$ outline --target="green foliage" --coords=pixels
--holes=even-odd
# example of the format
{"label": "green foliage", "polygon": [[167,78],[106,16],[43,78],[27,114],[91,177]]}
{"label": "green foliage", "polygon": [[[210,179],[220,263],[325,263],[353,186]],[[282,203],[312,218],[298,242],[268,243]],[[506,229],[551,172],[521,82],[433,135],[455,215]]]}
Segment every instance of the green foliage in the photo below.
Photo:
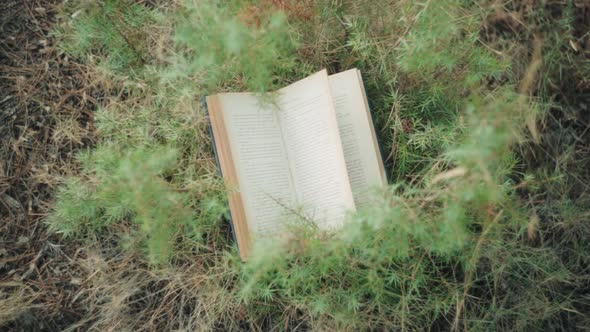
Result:
{"label": "green foliage", "polygon": [[[153,263],[167,262],[188,271],[196,281],[179,296],[175,287],[165,296],[151,284],[142,290],[158,301],[183,303],[160,311],[197,313],[189,321],[206,319],[209,328],[306,328],[320,330],[422,330],[429,329],[498,330],[557,329],[588,321],[580,314],[589,304],[574,292],[587,282],[589,254],[587,216],[587,147],[580,142],[585,133],[577,108],[587,104],[575,93],[587,84],[588,64],[582,53],[572,49],[586,34],[575,30],[572,2],[559,14],[544,7],[522,16],[535,30],[520,26],[503,31],[513,15],[502,16],[503,11],[516,11],[512,3],[492,8],[473,1],[283,1],[188,1],[161,11],[130,2],[114,0],[88,5],[74,18],[68,18],[70,29],[62,30],[62,48],[75,55],[121,70],[141,70],[143,75],[132,75],[119,86],[120,95],[98,109],[95,116],[100,142],[80,157],[81,173],[68,179],[58,193],[54,210],[48,221],[51,228],[66,235],[101,237],[116,231],[124,238],[140,239]],[[285,244],[260,242],[250,262],[242,265],[229,247],[228,228],[219,223],[227,213],[226,192],[213,164],[206,120],[199,108],[201,95],[223,91],[267,91],[325,66],[334,72],[355,66],[361,69],[393,186],[375,196],[373,205],[357,212],[343,230],[332,235],[304,227],[294,229],[294,236]],[[168,40],[165,61],[147,67],[136,59],[148,59],[162,50],[146,43],[150,38]],[[532,50],[539,39],[536,33],[548,40],[540,47],[544,65],[540,78],[528,68],[539,57]],[[164,37],[148,30],[155,17],[162,24],[167,21],[173,33]],[[115,33],[124,28],[141,35],[132,48]],[[563,82],[566,92],[554,88],[563,73],[574,79]],[[197,294],[196,304],[185,304],[186,293]],[[185,324],[162,323],[168,329],[183,329]],[[545,108],[560,103],[547,117]],[[136,24],[117,18],[132,16]],[[494,14],[507,21],[493,22]]]}
{"label": "green foliage", "polygon": [[[430,1],[426,2],[402,1],[387,4],[369,0],[363,0],[351,5],[333,5],[324,11],[337,16],[338,20],[321,22],[317,30],[330,32],[330,35],[311,36],[316,40],[302,39],[312,47],[325,44],[344,50],[334,62],[361,68],[377,127],[382,128],[380,137],[387,158],[390,162],[391,178],[397,181],[404,181],[421,176],[436,160],[438,156],[456,141],[464,129],[463,112],[465,97],[478,92],[480,83],[492,79],[497,79],[506,74],[509,65],[505,59],[497,56],[480,43],[478,25],[485,18],[486,12],[477,5],[463,5],[458,1],[452,0]],[[340,33],[333,25],[340,24],[344,22],[345,34]],[[399,15],[390,15],[393,11]],[[328,57],[333,54],[327,51]]]}
{"label": "green foliage", "polygon": [[251,91],[266,91],[277,85],[276,81],[294,68],[296,58],[294,54],[296,43],[295,37],[289,27],[284,13],[280,11],[251,11],[248,2],[232,2],[211,0],[197,2],[187,1],[184,14],[178,25],[174,38],[182,49],[173,75],[194,75],[207,78],[206,86],[212,91],[219,86],[238,81],[240,86]]}
{"label": "green foliage", "polygon": [[[394,124],[394,129],[401,133],[410,131],[410,135],[400,135],[391,143],[402,148],[398,154],[400,171],[409,171],[414,174],[430,164],[425,158],[434,158],[458,139],[464,126],[462,114],[466,94],[478,93],[477,89],[471,90],[485,79],[492,79],[500,76],[504,67],[501,60],[479,43],[479,33],[475,25],[485,14],[478,12],[476,8],[466,8],[460,5],[458,1],[447,0],[429,2],[416,12],[414,27],[400,43],[396,56],[401,71],[412,79],[418,80],[419,85],[405,90],[405,98],[399,101],[404,112],[399,115],[401,123]],[[473,13],[469,16],[464,15],[469,9]]]}
{"label": "green foliage", "polygon": [[441,87],[446,87],[447,92],[460,91],[460,86],[471,87],[486,78],[497,77],[503,69],[498,60],[489,50],[485,50],[478,42],[479,33],[475,26],[481,18],[480,14],[476,12],[470,16],[463,15],[471,8],[464,8],[458,0],[429,1],[416,15],[415,28],[410,30],[406,38],[399,45],[399,65],[404,71],[428,80],[436,79]]}
{"label": "green foliage", "polygon": [[[292,303],[324,328],[365,329],[369,326],[388,329],[402,328],[421,329],[424,323],[442,319],[455,309],[457,298],[472,282],[466,279],[464,284],[454,276],[447,275],[438,268],[449,265],[470,276],[482,254],[481,241],[501,246],[503,234],[500,229],[522,229],[527,221],[513,201],[510,186],[505,185],[510,167],[512,130],[517,130],[519,113],[507,113],[505,107],[511,105],[510,96],[500,102],[474,99],[469,105],[467,134],[448,149],[447,162],[457,168],[431,177],[426,176],[422,182],[413,185],[399,184],[394,186],[357,215],[336,237],[326,241],[326,236],[307,231],[296,232],[295,244],[287,251],[263,246],[254,253],[255,259],[249,262],[244,271],[244,285],[239,295],[249,303]],[[262,306],[256,314],[265,315],[274,314]],[[488,144],[482,146],[478,142],[482,137]],[[373,317],[370,323],[360,317]],[[501,250],[491,245],[487,250]]]}
{"label": "green foliage", "polygon": [[93,196],[93,189],[75,177],[67,181],[59,190],[56,195],[56,203],[52,214],[47,221],[51,229],[62,234],[67,237],[83,234],[83,229],[88,227],[95,229],[102,226],[97,218],[100,214],[100,209],[92,198]]}
{"label": "green foliage", "polygon": [[74,180],[69,182],[58,195],[58,203],[53,214],[48,221],[51,228],[67,236],[75,235],[79,236],[89,231],[97,232],[109,224],[129,220],[139,225],[140,236],[144,238],[144,242],[147,246],[147,254],[153,263],[164,263],[170,256],[174,238],[182,227],[191,224],[195,219],[190,207],[190,198],[185,194],[176,192],[164,178],[177,163],[178,153],[174,150],[167,147],[145,148],[138,148],[123,153],[108,144],[96,148],[93,153],[84,155],[82,159],[86,173],[94,175],[95,184],[84,183]]}
{"label": "green foliage", "polygon": [[143,5],[137,4],[132,1],[107,0],[92,2],[84,2],[79,6],[73,6],[69,8],[80,8],[76,11],[68,14],[68,23],[56,32],[57,36],[64,40],[59,44],[65,52],[75,57],[84,58],[103,68],[109,73],[122,76],[127,75],[133,75],[149,61],[149,55],[146,51],[148,46],[150,26],[155,25],[157,17],[154,12]]}

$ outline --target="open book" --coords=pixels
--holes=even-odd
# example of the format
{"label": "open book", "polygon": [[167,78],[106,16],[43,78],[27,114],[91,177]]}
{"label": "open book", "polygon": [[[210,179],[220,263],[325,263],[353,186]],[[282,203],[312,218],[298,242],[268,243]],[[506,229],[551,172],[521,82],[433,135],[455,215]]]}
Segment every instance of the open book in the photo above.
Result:
{"label": "open book", "polygon": [[218,162],[225,181],[230,188],[229,203],[234,233],[242,260],[246,260],[253,242],[256,238],[281,235],[292,222],[313,222],[321,229],[329,229],[341,226],[347,213],[368,202],[373,187],[387,185],[386,177],[360,73],[356,68],[334,75],[328,76],[324,70],[279,90],[266,98],[250,93],[225,93],[209,96],[206,100]]}

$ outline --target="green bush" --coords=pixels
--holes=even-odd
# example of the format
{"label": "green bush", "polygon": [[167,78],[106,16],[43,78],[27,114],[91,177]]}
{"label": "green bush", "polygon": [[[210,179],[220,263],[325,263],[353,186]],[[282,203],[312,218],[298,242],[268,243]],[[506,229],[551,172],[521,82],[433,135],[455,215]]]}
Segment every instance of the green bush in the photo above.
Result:
{"label": "green bush", "polygon": [[147,255],[153,263],[166,262],[170,257],[173,242],[181,227],[186,227],[195,221],[195,214],[190,208],[190,196],[178,192],[165,180],[165,176],[171,172],[177,163],[178,152],[168,147],[140,148],[122,152],[111,146],[103,145],[83,157],[82,163],[86,165],[85,171],[92,175],[96,184],[88,183],[72,180],[58,193],[58,203],[53,214],[48,221],[51,227],[58,232],[68,236],[76,235],[81,236],[90,231],[96,232],[111,224],[129,220],[139,225],[140,236],[144,238],[144,242],[147,246]]}
{"label": "green bush", "polygon": [[62,40],[60,47],[67,53],[75,57],[80,58],[95,64],[111,75],[122,76],[137,75],[140,70],[152,60],[153,56],[148,53],[148,49],[150,37],[150,31],[157,22],[157,16],[155,12],[145,6],[129,0],[102,0],[93,2],[84,2],[68,7],[78,9],[70,12],[66,10],[68,24],[63,24],[56,32],[57,37]]}
{"label": "green bush", "polygon": [[289,26],[284,12],[260,9],[261,13],[249,11],[250,2],[207,1],[197,2],[187,1],[177,27],[174,37],[181,50],[176,57],[176,66],[171,74],[175,76],[195,76],[205,78],[204,87],[211,91],[216,91],[219,87],[226,86],[240,87],[255,92],[266,91],[278,86],[277,81],[283,81],[283,76],[291,72],[296,66],[296,38]]}
{"label": "green bush", "polygon": [[[573,28],[573,2],[563,5],[563,11],[535,7],[521,17],[532,29],[500,13],[523,10],[511,3],[496,8],[472,1],[378,1],[263,0],[257,1],[187,1],[180,5],[150,7],[126,1],[107,1],[85,8],[62,33],[62,48],[71,54],[117,70],[143,72],[117,82],[120,92],[95,113],[100,142],[80,157],[81,173],[66,180],[58,193],[53,214],[47,220],[52,229],[69,236],[94,238],[106,247],[113,232],[122,232],[119,238],[139,239],[152,263],[158,263],[164,276],[180,269],[191,276],[187,287],[169,280],[170,293],[161,296],[158,280],[140,290],[163,306],[156,312],[194,312],[186,324],[203,320],[208,328],[385,330],[457,329],[509,330],[574,328],[588,322],[582,314],[589,301],[575,291],[586,286],[588,270],[587,183],[587,157],[577,108],[587,104],[572,92],[583,88],[590,65],[570,44],[584,37]],[[213,163],[205,116],[200,107],[201,96],[220,91],[267,91],[298,79],[325,66],[332,72],[358,66],[362,72],[392,185],[385,192],[375,193],[374,204],[354,215],[343,231],[327,234],[301,226],[286,246],[261,242],[250,262],[240,263],[222,218],[227,216],[226,191]],[[160,48],[144,41],[150,38],[166,41],[167,50],[159,62],[141,63],[137,59],[152,59]],[[581,84],[567,90],[566,97],[554,87],[564,72]],[[164,329],[183,329],[185,324],[154,318],[148,307],[145,315]],[[135,31],[130,45],[116,33],[121,28]],[[167,28],[148,31],[153,21]],[[121,18],[131,15],[138,22],[135,26]],[[551,28],[553,16],[560,16],[556,30]],[[142,324],[131,318],[131,329]],[[102,24],[105,31],[93,33]]]}

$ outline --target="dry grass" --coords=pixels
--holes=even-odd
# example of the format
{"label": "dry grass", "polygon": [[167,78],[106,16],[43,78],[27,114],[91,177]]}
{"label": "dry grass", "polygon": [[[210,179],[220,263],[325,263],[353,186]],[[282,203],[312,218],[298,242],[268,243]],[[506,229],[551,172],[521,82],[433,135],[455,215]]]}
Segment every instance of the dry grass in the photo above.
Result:
{"label": "dry grass", "polygon": [[28,288],[21,283],[17,282],[5,282],[0,285],[2,292],[0,295],[0,326],[3,326],[10,322],[20,318],[24,315],[30,313],[34,308],[39,306],[33,304],[38,296],[34,291]]}
{"label": "dry grass", "polygon": [[[75,173],[74,153],[81,148],[91,145],[94,138],[92,123],[92,111],[98,101],[104,97],[108,90],[99,90],[90,77],[88,68],[71,60],[57,49],[49,33],[54,21],[55,3],[44,1],[4,1],[0,6],[0,23],[2,39],[0,45],[0,167],[0,259],[1,325],[10,329],[36,330],[42,328],[56,330],[72,317],[78,317],[80,311],[69,306],[72,290],[65,286],[77,272],[71,266],[70,256],[76,249],[73,245],[60,250],[61,240],[47,233],[42,221],[51,206],[52,194],[64,177]],[[17,318],[21,323],[16,326],[10,321]]]}
{"label": "dry grass", "polygon": [[[353,1],[346,12],[333,2],[265,0],[244,5],[237,16],[250,27],[261,27],[266,12],[281,7],[301,34],[296,56],[305,64],[281,72],[274,84],[282,84],[323,66],[335,71],[357,65],[364,71],[380,135],[388,151],[388,168],[394,179],[409,183],[383,198],[383,204],[365,219],[371,224],[399,219],[401,226],[374,233],[362,229],[356,243],[300,241],[296,249],[300,254],[244,267],[236,258],[228,224],[223,217],[222,187],[211,155],[206,125],[193,89],[210,89],[199,75],[171,79],[177,49],[171,37],[177,21],[155,21],[147,31],[133,31],[144,37],[130,50],[142,53],[142,60],[121,71],[114,71],[108,50],[91,51],[74,60],[59,50],[50,34],[59,10],[65,23],[83,2],[66,5],[38,0],[26,3],[6,2],[0,6],[0,25],[4,31],[0,57],[0,137],[4,143],[0,151],[0,326],[14,330],[270,330],[347,329],[524,330],[529,329],[582,330],[588,323],[590,279],[588,209],[589,172],[587,99],[590,9],[581,0],[565,5],[553,0],[541,6],[528,1],[483,2],[480,9],[488,13],[484,21],[471,23],[477,45],[510,64],[496,77],[491,69],[482,87],[462,86],[470,72],[472,44],[456,43],[461,63],[448,72],[430,68],[417,71],[412,57],[397,57],[411,52],[421,20],[434,0],[417,7],[410,1]],[[76,156],[78,151],[94,146],[99,153],[109,143],[121,143],[122,148],[173,142],[181,157],[166,181],[176,193],[186,194],[199,222],[192,234],[185,226],[173,243],[174,252],[168,265],[153,266],[146,257],[144,243],[129,217],[69,240],[48,232],[43,222],[54,205],[54,192],[66,178],[76,177],[99,186],[95,170]],[[523,112],[538,104],[549,105],[549,113],[542,121],[532,112],[525,119],[526,130],[506,140],[511,144],[493,150],[493,157],[457,165],[440,153],[450,146],[469,144],[471,125],[482,123],[499,130],[514,127],[507,119],[514,114],[514,105]],[[466,243],[464,247],[415,227],[419,223],[439,225],[462,192],[472,193],[475,181],[511,195],[479,206],[477,200],[466,203],[470,228],[453,234]],[[472,90],[496,93],[504,84],[522,92],[514,104],[505,104],[494,94],[494,103],[481,102],[482,115],[473,122],[459,109]],[[507,150],[516,152],[505,177],[487,163]],[[181,2],[136,1],[141,5],[156,10],[165,17],[179,8]],[[229,71],[229,78],[214,89],[244,88],[246,75]],[[563,22],[553,30],[550,19],[572,10],[572,32]],[[447,61],[442,49],[428,61]],[[485,117],[498,108],[501,118]],[[469,12],[457,12],[461,20],[471,17]],[[134,45],[132,37],[121,42]],[[451,130],[440,125],[449,121]]]}

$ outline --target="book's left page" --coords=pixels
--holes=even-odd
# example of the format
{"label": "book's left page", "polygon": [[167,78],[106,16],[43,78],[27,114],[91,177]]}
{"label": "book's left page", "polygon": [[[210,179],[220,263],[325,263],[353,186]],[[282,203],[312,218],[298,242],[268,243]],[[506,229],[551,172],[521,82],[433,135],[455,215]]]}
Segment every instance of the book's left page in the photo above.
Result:
{"label": "book's left page", "polygon": [[281,226],[281,222],[289,213],[288,207],[294,201],[295,195],[284,143],[276,112],[271,106],[263,104],[257,96],[249,93],[227,93],[208,97],[207,102],[216,146],[223,176],[230,190],[229,201],[235,235],[242,259],[248,256],[253,235],[265,236],[276,233]]}

